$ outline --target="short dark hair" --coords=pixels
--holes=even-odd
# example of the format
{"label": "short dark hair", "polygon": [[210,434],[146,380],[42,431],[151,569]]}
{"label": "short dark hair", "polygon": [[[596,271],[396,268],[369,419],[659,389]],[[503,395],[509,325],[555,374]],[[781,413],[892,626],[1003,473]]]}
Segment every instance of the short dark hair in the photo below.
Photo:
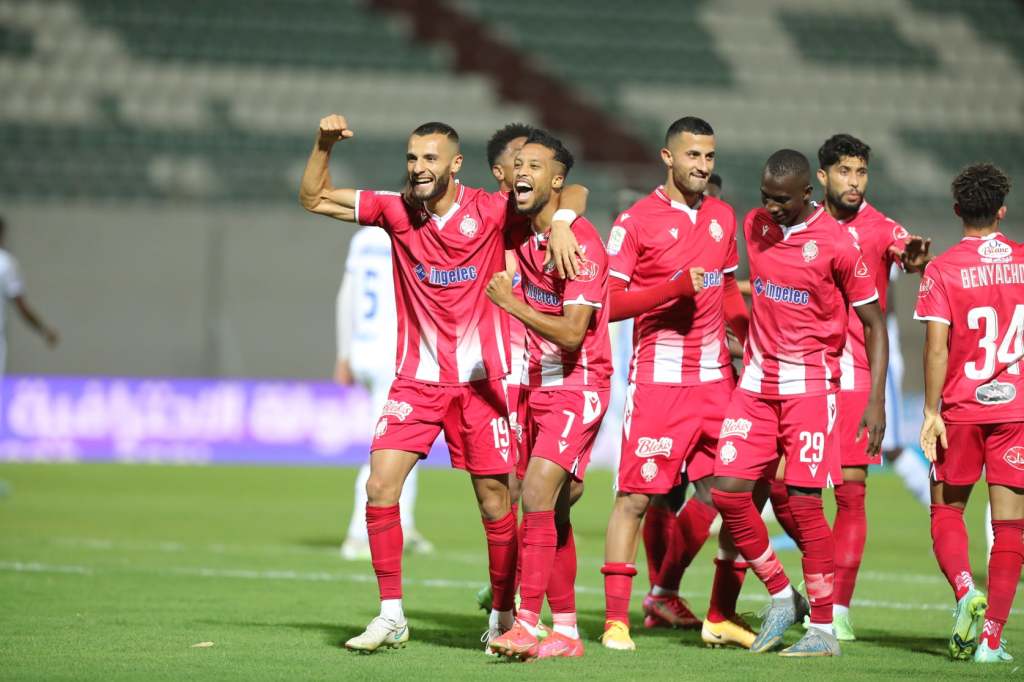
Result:
{"label": "short dark hair", "polygon": [[669,127],[666,133],[665,140],[666,146],[670,139],[676,135],[683,133],[689,133],[695,135],[714,135],[714,130],[708,122],[700,118],[692,116],[685,116],[673,122]]}
{"label": "short dark hair", "polygon": [[571,153],[560,140],[544,130],[540,129],[536,129],[527,137],[526,144],[538,144],[547,148],[553,151],[555,160],[563,165],[565,169],[563,175],[567,177],[574,163],[574,159]]}
{"label": "short dark hair", "polygon": [[953,197],[959,209],[959,215],[966,227],[983,227],[993,223],[999,210],[1004,204],[1004,200],[1011,188],[1010,179],[1001,169],[990,163],[977,163],[965,167],[954,179],[951,186]]}
{"label": "short dark hair", "polygon": [[441,134],[452,140],[457,146],[460,141],[459,135],[453,127],[445,123],[436,121],[422,124],[412,131],[412,136],[425,136],[435,134]]}
{"label": "short dark hair", "polygon": [[773,153],[768,159],[765,165],[765,171],[772,176],[778,178],[794,175],[806,175],[809,179],[810,171],[810,165],[806,156],[800,152],[792,149],[782,149]]}
{"label": "short dark hair", "polygon": [[844,133],[834,135],[827,139],[817,152],[820,169],[826,169],[838,162],[843,157],[853,157],[862,159],[865,164],[869,163],[871,149],[866,143],[851,135]]}
{"label": "short dark hair", "polygon": [[723,181],[720,175],[716,173],[711,173],[708,179],[708,184],[712,184],[720,188],[723,188]]}
{"label": "short dark hair", "polygon": [[514,139],[521,137],[528,137],[536,129],[528,124],[518,122],[514,122],[507,125],[495,132],[488,142],[486,150],[487,158],[489,167],[493,167],[496,163],[498,158],[504,151],[508,144]]}

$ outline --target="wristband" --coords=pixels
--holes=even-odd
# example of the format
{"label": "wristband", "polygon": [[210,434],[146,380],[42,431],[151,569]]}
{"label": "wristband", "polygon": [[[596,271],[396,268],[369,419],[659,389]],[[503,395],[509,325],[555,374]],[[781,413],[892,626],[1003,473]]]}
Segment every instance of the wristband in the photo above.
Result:
{"label": "wristband", "polygon": [[569,209],[562,208],[555,211],[552,217],[552,222],[565,222],[571,225],[575,221],[578,216],[577,213]]}

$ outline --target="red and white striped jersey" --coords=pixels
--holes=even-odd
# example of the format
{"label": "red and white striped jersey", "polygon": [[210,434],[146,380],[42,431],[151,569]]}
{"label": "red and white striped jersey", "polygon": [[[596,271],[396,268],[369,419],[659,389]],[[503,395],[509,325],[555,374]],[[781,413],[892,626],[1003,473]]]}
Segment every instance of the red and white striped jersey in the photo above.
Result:
{"label": "red and white striped jersey", "polygon": [[849,232],[818,206],[806,222],[788,228],[778,225],[764,209],[754,209],[745,217],[744,228],[748,249],[753,305],[740,388],[749,392],[770,397],[803,396],[831,393],[839,389],[839,361],[846,337],[848,306],[858,306],[877,300],[873,276]]}
{"label": "red and white striped jersey", "polygon": [[735,214],[730,205],[706,195],[697,210],[669,198],[662,186],[639,200],[616,219],[607,243],[610,275],[625,280],[630,289],[646,289],[685,275],[685,269],[700,267],[705,270],[704,288],[696,297],[672,300],[637,317],[634,324],[630,381],[634,383],[667,383],[677,385],[695,385],[731,378],[730,358],[726,341],[722,283],[724,274],[734,272],[738,266]]}
{"label": "red and white striped jersey", "polygon": [[424,210],[410,207],[397,192],[358,191],[356,202],[357,223],[382,227],[391,235],[398,325],[397,376],[429,383],[457,384],[504,377],[510,370],[508,316],[488,299],[485,289],[492,275],[504,268],[503,235],[507,220],[521,221],[510,207],[507,193],[492,193],[460,185],[456,200],[445,216],[429,215]]}
{"label": "red and white striped jersey", "polygon": [[564,350],[527,327],[526,334],[527,365],[522,378],[522,385],[535,388],[609,387],[612,370],[610,339],[608,331],[608,262],[599,233],[589,221],[581,217],[572,222],[572,230],[583,254],[577,277],[572,280],[560,279],[553,265],[544,266],[547,250],[547,235],[538,235],[528,226],[518,226],[509,233],[509,246],[516,256],[526,303],[540,312],[551,315],[562,315],[566,306],[585,305],[593,307],[594,311],[580,348],[572,352]]}
{"label": "red and white striped jersey", "polygon": [[940,322],[949,326],[948,349],[948,368],[941,396],[941,410],[943,419],[952,423],[1001,423],[1024,421],[1024,245],[1012,241],[998,232],[982,238],[968,236],[927,265],[919,289],[914,319]]}
{"label": "red and white striped jersey", "polygon": [[[865,262],[874,275],[875,286],[878,293],[880,306],[885,310],[891,265],[901,263],[892,253],[891,247],[900,253],[904,250],[909,233],[903,226],[889,218],[865,201],[861,205],[856,215],[848,221],[838,221],[845,226],[858,244]],[[864,329],[859,317],[850,309],[847,338],[840,362],[841,372],[840,386],[842,390],[869,391],[871,386],[870,366],[868,360]]]}

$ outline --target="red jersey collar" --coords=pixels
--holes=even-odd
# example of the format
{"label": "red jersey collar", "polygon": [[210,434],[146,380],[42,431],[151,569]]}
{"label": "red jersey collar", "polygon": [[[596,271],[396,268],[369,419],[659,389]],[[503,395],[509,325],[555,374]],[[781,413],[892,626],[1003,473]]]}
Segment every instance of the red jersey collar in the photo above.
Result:
{"label": "red jersey collar", "polygon": [[692,222],[696,223],[696,217],[698,212],[703,205],[706,197],[702,197],[701,204],[696,208],[692,208],[685,203],[676,201],[670,198],[665,190],[662,184],[655,189],[654,193],[659,199],[668,204],[673,208],[681,211],[685,213],[690,217]]}
{"label": "red jersey collar", "polygon": [[789,227],[778,225],[783,234],[784,240],[788,240],[788,237],[809,227],[820,218],[825,211],[824,207],[820,205],[817,205],[817,209],[803,222]]}

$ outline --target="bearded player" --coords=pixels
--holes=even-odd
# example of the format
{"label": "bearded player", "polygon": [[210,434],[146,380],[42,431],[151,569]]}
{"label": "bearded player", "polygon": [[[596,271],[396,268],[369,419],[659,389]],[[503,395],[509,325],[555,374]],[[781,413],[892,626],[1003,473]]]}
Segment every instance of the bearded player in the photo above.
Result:
{"label": "bearded player", "polygon": [[[509,246],[514,249],[526,302],[514,295],[509,272],[496,273],[486,290],[492,301],[526,325],[528,358],[519,406],[524,443],[521,460],[523,517],[521,602],[514,628],[490,642],[491,650],[518,659],[583,656],[583,646],[576,625],[574,585],[577,569],[575,546],[569,515],[571,479],[582,482],[608,401],[612,367],[607,313],[608,269],[601,238],[591,223],[579,218],[571,225],[583,255],[576,278],[565,281],[544,266],[550,225],[565,178],[574,160],[562,143],[544,131],[534,131],[515,160],[515,194],[517,211],[530,217],[530,225],[509,232]],[[540,642],[539,615],[546,594],[552,614],[554,631]]]}
{"label": "bearded player", "polygon": [[808,605],[793,588],[771,546],[765,526],[751,496],[757,480],[773,477],[781,455],[786,456],[785,479],[810,602],[810,627],[802,639],[780,653],[785,656],[835,656],[841,653],[831,625],[835,551],[832,534],[822,509],[821,490],[842,480],[835,428],[837,416],[836,396],[849,305],[867,328],[871,371],[871,396],[860,425],[869,432],[868,453],[878,453],[884,432],[884,400],[887,345],[885,325],[872,275],[848,231],[811,200],[810,167],[806,157],[793,150],[779,150],[767,160],[761,186],[763,208],[750,211],[744,223],[753,293],[753,308],[742,377],[725,414],[715,467],[713,499],[738,549],[771,593],[771,603],[751,651],[766,652],[779,645],[787,628],[803,617]]}
{"label": "bearded player", "polygon": [[[963,223],[963,240],[927,265],[919,290],[915,318],[927,324],[924,354],[925,400],[920,442],[927,458],[933,463],[931,526],[934,554],[957,599],[949,651],[954,660],[972,658],[976,663],[1012,662],[1000,639],[1013,602],[1024,559],[1024,317],[1024,246],[1005,237],[998,229],[1007,212],[1004,200],[1010,188],[1009,177],[990,163],[966,167],[952,182],[954,210]],[[985,472],[995,538],[988,564],[988,598],[975,588],[968,553],[968,538],[962,515],[973,486]]]}
{"label": "bearded player", "polygon": [[[836,551],[833,621],[836,637],[842,642],[856,639],[848,613],[866,541],[867,529],[865,503],[868,466],[881,464],[881,455],[867,453],[867,439],[860,431],[860,420],[871,398],[871,375],[863,325],[854,311],[848,311],[848,333],[840,362],[841,374],[837,405],[838,410],[837,437],[842,466],[842,480],[835,482],[836,513],[833,529]],[[864,261],[872,273],[884,314],[891,266],[896,265],[910,272],[920,272],[927,260],[930,242],[909,234],[903,226],[883,214],[865,200],[871,147],[851,135],[837,134],[827,139],[818,151],[817,179],[824,188],[826,212],[847,229],[858,245]],[[778,519],[790,533],[794,530],[785,481],[775,480],[772,484],[772,505]]]}
{"label": "bearded player", "polygon": [[[746,310],[732,275],[738,266],[734,212],[730,206],[704,194],[715,160],[715,132],[705,120],[684,116],[669,127],[661,154],[666,170],[666,183],[619,215],[607,243],[611,281],[611,317],[615,320],[635,317],[632,359],[615,501],[606,532],[605,565],[606,624],[602,642],[607,648],[633,650],[628,613],[639,526],[648,512],[678,525],[683,543],[674,548],[672,540],[653,578],[654,587],[644,602],[645,626],[701,627],[701,622],[677,595],[682,573],[708,537],[710,526],[717,514],[710,497],[710,477],[721,420],[734,385],[725,335],[726,318],[741,339],[746,336]],[[664,495],[679,483],[684,472],[697,490],[675,518],[664,502]]]}
{"label": "bearded player", "polygon": [[[495,617],[511,628],[516,557],[516,520],[510,510],[508,474],[515,465],[508,446],[507,404],[502,383],[509,370],[508,317],[487,300],[485,290],[491,275],[504,267],[503,234],[514,212],[508,195],[468,188],[453,180],[463,161],[456,131],[444,123],[425,123],[410,134],[407,150],[408,198],[397,193],[336,189],[331,185],[328,164],[334,144],[354,136],[343,116],[331,115],[321,120],[318,134],[303,176],[299,200],[307,210],[343,221],[382,227],[391,237],[398,321],[397,374],[377,425],[371,447],[371,470],[367,485],[366,519],[373,566],[380,591],[381,611],[362,634],[346,641],[347,648],[364,651],[403,646],[410,636],[402,604],[401,565],[403,539],[398,502],[405,478],[419,460],[425,458],[435,437],[443,430],[450,447],[453,466],[469,471],[487,538]],[[561,262],[572,260],[574,241],[567,225],[553,225],[552,240],[564,239],[568,249],[551,248]]]}

